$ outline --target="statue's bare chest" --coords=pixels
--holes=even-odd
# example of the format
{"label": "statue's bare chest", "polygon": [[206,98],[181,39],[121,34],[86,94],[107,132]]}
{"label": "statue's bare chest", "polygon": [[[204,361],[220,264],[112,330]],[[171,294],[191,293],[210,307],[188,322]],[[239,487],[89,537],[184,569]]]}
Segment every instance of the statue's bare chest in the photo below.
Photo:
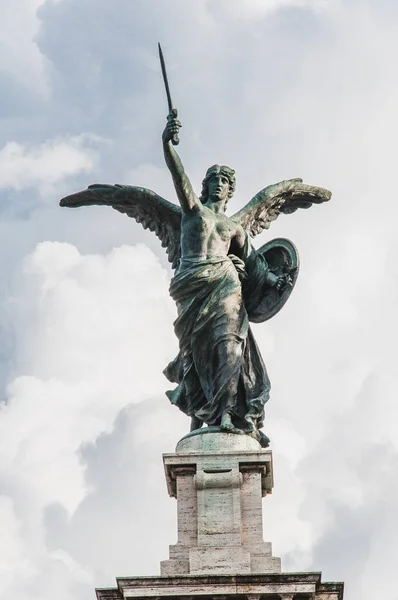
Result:
{"label": "statue's bare chest", "polygon": [[229,218],[222,214],[216,214],[209,210],[203,210],[193,215],[191,214],[188,219],[184,219],[183,228],[185,228],[190,235],[194,234],[206,237],[215,236],[225,242],[227,242],[231,239],[235,232],[236,226]]}

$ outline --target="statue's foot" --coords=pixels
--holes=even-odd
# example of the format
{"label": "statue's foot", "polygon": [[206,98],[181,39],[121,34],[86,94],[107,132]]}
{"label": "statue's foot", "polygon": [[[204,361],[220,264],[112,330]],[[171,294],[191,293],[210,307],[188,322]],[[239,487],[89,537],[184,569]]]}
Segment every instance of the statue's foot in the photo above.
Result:
{"label": "statue's foot", "polygon": [[244,434],[244,431],[235,427],[232,421],[232,417],[230,413],[228,412],[224,412],[222,416],[220,427],[221,430],[227,432],[239,434]]}
{"label": "statue's foot", "polygon": [[233,431],[234,427],[232,420],[231,414],[228,412],[224,412],[222,416],[221,422],[220,426],[223,431]]}
{"label": "statue's foot", "polygon": [[255,424],[253,418],[247,415],[246,414],[245,420],[247,425],[246,429],[246,433],[249,434],[250,434],[256,431],[257,429]]}
{"label": "statue's foot", "polygon": [[270,440],[262,431],[258,430],[257,431],[258,436],[257,439],[263,448],[267,448],[269,446],[270,442]]}
{"label": "statue's foot", "polygon": [[270,442],[269,438],[262,431],[257,428],[257,424],[255,420],[249,416],[245,416],[245,420],[248,425],[246,429],[246,433],[258,441],[263,448],[269,447]]}
{"label": "statue's foot", "polygon": [[201,428],[203,425],[203,421],[194,415],[194,416],[191,417],[191,421],[190,430],[191,432]]}

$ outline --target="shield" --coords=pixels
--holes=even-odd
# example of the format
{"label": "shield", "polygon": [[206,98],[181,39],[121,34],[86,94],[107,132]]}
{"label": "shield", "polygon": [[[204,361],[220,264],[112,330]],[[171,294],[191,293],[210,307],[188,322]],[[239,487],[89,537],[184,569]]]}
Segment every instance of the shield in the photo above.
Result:
{"label": "shield", "polygon": [[275,287],[271,287],[265,281],[262,287],[262,296],[256,307],[250,311],[250,321],[257,323],[263,322],[271,318],[283,307],[290,295],[297,279],[299,268],[299,259],[298,252],[294,244],[290,240],[283,238],[277,238],[270,241],[257,250],[257,254],[262,255],[267,262],[270,270],[276,277],[284,276],[286,284],[279,292]]}

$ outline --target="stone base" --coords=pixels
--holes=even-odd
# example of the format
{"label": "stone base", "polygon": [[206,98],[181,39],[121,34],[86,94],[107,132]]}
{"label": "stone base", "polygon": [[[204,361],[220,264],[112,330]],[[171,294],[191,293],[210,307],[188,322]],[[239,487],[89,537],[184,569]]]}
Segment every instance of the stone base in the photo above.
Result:
{"label": "stone base", "polygon": [[164,577],[117,578],[117,588],[96,590],[97,600],[125,600],[129,599],[168,600],[210,600],[215,597],[222,600],[343,600],[344,583],[338,582],[321,583],[321,573],[273,573],[275,574],[221,576],[223,575]]}
{"label": "stone base", "polygon": [[280,559],[272,557],[271,544],[262,540],[262,497],[273,490],[271,451],[261,449],[257,441],[251,437],[205,429],[187,436],[178,443],[175,454],[163,455],[169,494],[177,499],[178,529],[178,542],[170,547],[169,559],[161,563],[162,577],[117,578],[117,588],[96,590],[97,600],[227,600],[343,600],[343,583],[322,583],[320,573],[281,573]]}
{"label": "stone base", "polygon": [[178,543],[170,547],[169,560],[161,562],[161,572],[163,576],[179,575],[264,573],[281,572],[280,559],[272,556],[271,544],[263,542],[262,497],[271,492],[273,484],[272,471],[272,455],[270,450],[264,450],[253,437],[223,432],[216,428],[204,428],[187,436],[178,443],[175,454],[163,455],[169,494],[177,499],[178,529]]}
{"label": "stone base", "polygon": [[[280,558],[272,556],[270,549],[261,553],[255,554],[252,549],[251,552],[245,551],[241,548],[231,547],[217,547],[185,549],[178,557],[178,546],[169,546],[170,559],[160,562],[162,576],[184,575],[189,573],[195,575],[204,573],[208,574],[263,573],[281,573],[281,562]],[[264,546],[271,546],[271,544],[264,544]]]}

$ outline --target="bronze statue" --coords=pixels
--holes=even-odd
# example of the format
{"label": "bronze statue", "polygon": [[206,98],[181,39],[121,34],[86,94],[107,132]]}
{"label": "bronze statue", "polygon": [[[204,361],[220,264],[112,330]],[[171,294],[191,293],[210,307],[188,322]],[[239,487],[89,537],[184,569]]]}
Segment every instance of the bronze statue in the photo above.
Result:
{"label": "bronze statue", "polygon": [[281,213],[290,213],[330,199],[330,192],[321,188],[303,184],[301,179],[288,180],[264,188],[243,208],[231,217],[225,215],[226,204],[235,190],[235,172],[227,166],[214,165],[207,170],[200,198],[196,195],[179,157],[172,144],[178,143],[179,121],[169,99],[170,112],[162,138],[165,160],[172,176],[180,207],[145,188],[122,185],[90,185],[87,190],[73,194],[61,200],[61,206],[108,205],[134,219],[159,237],[175,272],[170,284],[170,293],[177,305],[178,316],[173,326],[179,341],[179,355],[166,367],[164,374],[178,386],[167,394],[170,401],[191,418],[191,432],[204,425],[219,426],[223,431],[253,435],[266,448],[270,439],[260,430],[263,425],[264,405],[269,398],[270,382],[248,321],[261,322],[273,316],[285,303],[296,280],[298,268],[297,253],[292,243],[284,239],[273,240],[258,250],[253,249],[250,239],[266,228]]}

